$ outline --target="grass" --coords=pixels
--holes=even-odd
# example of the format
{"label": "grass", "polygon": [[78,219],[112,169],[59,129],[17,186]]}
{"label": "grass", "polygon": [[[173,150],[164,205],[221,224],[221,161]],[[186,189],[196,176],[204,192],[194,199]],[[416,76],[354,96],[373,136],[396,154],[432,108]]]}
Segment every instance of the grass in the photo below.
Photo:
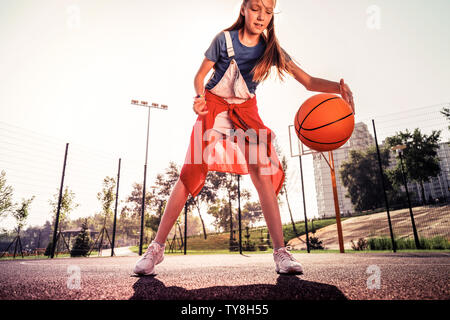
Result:
{"label": "grass", "polygon": [[[437,236],[432,238],[420,238],[419,241],[421,249],[426,250],[450,250],[450,241],[441,236]],[[367,240],[369,249],[372,250],[392,250],[392,243],[391,238],[387,237],[379,237],[377,238],[370,238]],[[397,250],[407,250],[416,249],[416,245],[414,239],[409,238],[403,239],[395,239]]]}
{"label": "grass", "polygon": [[[222,250],[213,249],[209,250],[187,250],[187,255],[206,255],[223,254],[238,255],[240,252],[232,252],[228,250]],[[418,249],[398,249],[397,252],[410,253],[427,252],[425,253],[436,252],[450,252],[450,250],[424,249],[416,250]],[[355,254],[374,253],[392,253],[392,250],[370,250],[358,251],[347,249],[345,253]],[[340,250],[311,250],[310,253],[313,254],[321,254],[340,253]],[[260,254],[272,254],[272,249],[267,251],[243,251],[243,254],[247,255]],[[172,256],[184,255],[184,251],[179,251],[171,253],[166,250],[165,255],[174,255]],[[292,250],[291,253],[300,254],[308,254],[306,250]],[[138,247],[137,246],[129,248],[134,252],[138,254]]]}
{"label": "grass", "polygon": [[[222,250],[228,251],[229,245],[230,233],[228,232],[208,234],[205,240],[203,234],[194,236],[189,236],[187,240],[189,250],[199,251]],[[263,244],[267,245],[267,227],[261,227],[257,228],[253,228],[249,229],[250,241],[252,243],[257,247],[259,244]],[[283,229],[284,239],[289,240],[296,237],[291,223],[283,225]],[[316,230],[335,223],[335,219],[325,219],[323,220],[318,220],[314,221],[314,227]],[[305,227],[304,222],[297,222],[295,224],[297,232],[299,236],[305,234]],[[242,231],[242,239],[243,245],[246,241],[246,231],[245,227]],[[237,242],[239,237],[238,229],[235,232],[235,238]],[[309,223],[309,228],[311,228]]]}
{"label": "grass", "polygon": [[[45,259],[49,258],[49,256],[41,255],[24,255],[23,259],[22,257],[20,254],[17,254],[15,259],[14,258],[13,256],[7,256],[9,257],[3,256],[5,257],[0,258],[0,260],[6,260],[24,259],[30,259],[28,260],[37,259]],[[66,258],[70,257],[70,254],[58,254],[58,256],[55,255],[55,258]]]}
{"label": "grass", "polygon": [[[238,255],[240,252],[231,252],[228,250],[223,250],[212,249],[208,250],[187,250],[187,255],[206,255],[225,254]],[[408,253],[429,252],[450,252],[450,249],[419,249],[421,250],[413,249],[398,249],[397,252]],[[368,250],[360,251],[350,250],[346,250],[345,253],[349,253],[351,254],[358,253],[362,254],[367,253],[392,253],[392,250]],[[311,250],[310,253],[313,254],[321,254],[340,253],[340,250]],[[243,251],[243,254],[247,255],[262,254],[272,254],[272,250],[268,250],[266,251]],[[25,256],[23,259],[33,260],[34,259],[49,259],[49,256],[40,255],[38,256]],[[179,251],[171,253],[166,251],[164,255],[169,255],[173,256],[184,255],[184,251]],[[300,254],[307,254],[307,250],[292,250],[291,253]],[[110,256],[98,256],[97,253],[92,253],[90,257],[93,258],[107,258]],[[61,254],[54,258],[70,258],[70,254]],[[133,246],[135,247],[130,247],[131,251],[138,253],[138,246]],[[1,260],[14,260],[13,257],[4,257],[0,259]],[[22,257],[20,255],[15,258],[22,260]],[[144,250],[147,248],[144,246]]]}
{"label": "grass", "polygon": [[[17,254],[15,259],[14,258],[13,256],[7,256],[9,257],[3,256],[5,257],[0,258],[0,262],[2,260],[11,260],[21,259],[25,260],[26,259],[30,260],[45,259],[50,259],[50,256],[42,255],[24,255],[23,259],[22,257],[19,252],[19,254]],[[70,258],[70,254],[68,253],[64,253],[66,254],[59,254],[57,255],[55,254],[54,258]],[[92,251],[91,255],[89,256],[93,257],[97,257],[98,255],[98,251]]]}

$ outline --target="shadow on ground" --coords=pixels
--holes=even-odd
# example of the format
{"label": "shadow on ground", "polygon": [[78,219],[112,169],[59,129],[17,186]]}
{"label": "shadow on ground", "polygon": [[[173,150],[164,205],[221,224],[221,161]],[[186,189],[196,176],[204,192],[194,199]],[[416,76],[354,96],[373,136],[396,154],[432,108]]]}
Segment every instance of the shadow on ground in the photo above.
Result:
{"label": "shadow on ground", "polygon": [[346,296],[336,287],[331,285],[303,280],[296,276],[286,275],[279,275],[276,285],[266,284],[247,285],[237,286],[216,286],[205,288],[191,290],[187,290],[181,287],[175,286],[166,287],[163,282],[157,279],[153,276],[140,277],[133,286],[134,294],[130,299],[133,300],[241,300],[239,299],[257,300],[347,300]]}

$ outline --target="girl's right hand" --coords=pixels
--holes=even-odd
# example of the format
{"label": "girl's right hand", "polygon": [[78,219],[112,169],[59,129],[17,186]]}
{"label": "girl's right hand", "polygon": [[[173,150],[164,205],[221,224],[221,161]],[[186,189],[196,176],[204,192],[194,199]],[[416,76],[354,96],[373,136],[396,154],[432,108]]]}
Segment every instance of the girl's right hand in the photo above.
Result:
{"label": "girl's right hand", "polygon": [[207,115],[208,111],[206,106],[206,102],[205,97],[201,97],[199,98],[194,98],[193,109],[195,113],[201,116]]}

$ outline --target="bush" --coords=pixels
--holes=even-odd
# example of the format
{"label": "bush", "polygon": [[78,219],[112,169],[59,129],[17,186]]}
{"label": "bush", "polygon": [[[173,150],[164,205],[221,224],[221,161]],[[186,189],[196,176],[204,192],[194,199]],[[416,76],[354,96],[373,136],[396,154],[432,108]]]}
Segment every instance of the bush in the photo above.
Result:
{"label": "bush", "polygon": [[429,240],[429,242],[432,244],[432,248],[434,249],[441,250],[450,249],[450,242],[445,238],[441,236],[437,236]]}
{"label": "bush", "polygon": [[87,256],[89,252],[91,244],[91,240],[89,234],[87,230],[87,223],[86,221],[82,224],[81,231],[77,236],[75,240],[75,242],[72,249],[70,253],[71,257]]}
{"label": "bush", "polygon": [[[432,238],[423,238],[419,239],[420,249],[431,250],[441,250],[450,249],[450,242],[445,238],[441,236],[437,236]],[[377,238],[368,238],[368,245],[370,250],[392,250],[392,243],[391,238],[387,237],[381,237]],[[411,250],[417,249],[414,238],[408,238],[406,239],[396,239],[396,244],[397,250]]]}
{"label": "bush", "polygon": [[49,241],[49,242],[46,248],[44,255],[47,256],[51,256],[52,245],[53,245],[52,241]]}
{"label": "bush", "polygon": [[390,238],[385,237],[381,237],[379,238],[369,238],[368,241],[368,245],[370,250],[392,250],[392,243]]}
{"label": "bush", "polygon": [[398,250],[415,249],[416,249],[415,243],[414,239],[407,238],[409,239],[396,239],[396,246]]}
{"label": "bush", "polygon": [[238,251],[239,251],[239,243],[237,241],[233,240],[231,241],[230,242],[229,247],[229,251],[233,252]]}
{"label": "bush", "polygon": [[268,250],[268,246],[263,244],[262,244],[258,245],[259,252],[260,251],[266,251]]}
{"label": "bush", "polygon": [[319,240],[318,237],[313,236],[311,237],[310,238],[310,249],[313,250],[323,250],[326,248],[322,245],[322,241]]}
{"label": "bush", "polygon": [[352,249],[356,251],[360,251],[367,250],[368,248],[368,241],[363,238],[359,238],[356,244],[351,240],[352,245]]}
{"label": "bush", "polygon": [[254,242],[248,241],[249,242],[245,242],[243,248],[244,251],[257,251],[256,246]]}

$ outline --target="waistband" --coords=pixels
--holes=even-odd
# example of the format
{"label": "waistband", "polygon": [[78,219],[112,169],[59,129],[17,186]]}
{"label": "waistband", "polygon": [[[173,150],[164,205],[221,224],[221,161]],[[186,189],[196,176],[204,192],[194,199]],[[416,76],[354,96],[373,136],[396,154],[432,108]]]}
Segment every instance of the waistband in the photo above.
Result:
{"label": "waistband", "polygon": [[206,89],[205,92],[205,99],[212,102],[228,106],[233,106],[243,108],[248,107],[252,107],[256,106],[256,95],[253,96],[253,98],[247,100],[242,103],[238,104],[231,104],[229,103],[221,97],[212,93],[210,90]]}

